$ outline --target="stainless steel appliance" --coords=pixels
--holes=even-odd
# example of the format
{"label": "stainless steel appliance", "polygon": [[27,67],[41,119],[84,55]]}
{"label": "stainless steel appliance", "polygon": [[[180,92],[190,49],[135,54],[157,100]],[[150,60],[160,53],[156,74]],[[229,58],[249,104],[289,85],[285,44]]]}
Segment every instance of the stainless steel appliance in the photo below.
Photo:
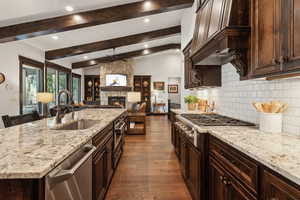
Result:
{"label": "stainless steel appliance", "polygon": [[96,148],[89,143],[73,154],[57,167],[48,174],[45,179],[45,200],[92,200],[92,155]]}
{"label": "stainless steel appliance", "polygon": [[255,126],[255,124],[250,123],[220,115],[216,114],[183,114],[176,117],[180,120],[175,123],[175,126],[180,130],[181,130],[194,145],[195,147],[200,148],[201,141],[199,133],[195,127],[195,125],[200,126]]}
{"label": "stainless steel appliance", "polygon": [[216,114],[182,114],[181,116],[186,119],[199,126],[254,126],[254,124],[240,120]]}
{"label": "stainless steel appliance", "polygon": [[116,149],[122,141],[124,139],[126,130],[127,130],[127,125],[125,120],[126,119],[122,117],[115,123],[114,130],[114,148]]}

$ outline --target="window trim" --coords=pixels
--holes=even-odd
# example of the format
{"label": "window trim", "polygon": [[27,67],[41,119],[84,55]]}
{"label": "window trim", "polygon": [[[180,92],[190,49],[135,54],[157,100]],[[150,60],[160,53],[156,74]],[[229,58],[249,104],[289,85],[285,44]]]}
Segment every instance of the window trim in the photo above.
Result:
{"label": "window trim", "polygon": [[[80,103],[82,99],[81,97],[82,91],[82,87],[81,89],[82,83],[81,84],[82,78],[82,76],[78,74],[72,73],[72,83],[71,88],[72,86],[72,92],[71,90],[73,96],[73,78],[78,78],[79,80],[79,102],[77,103]],[[74,96],[72,97],[74,98]],[[72,100],[74,101],[74,99]]]}
{"label": "window trim", "polygon": [[42,86],[41,84],[42,91],[40,92],[44,92],[45,88],[45,78],[44,80],[45,74],[45,67],[44,63],[28,58],[23,56],[19,55],[19,112],[21,116],[23,113],[23,65],[28,65],[32,67],[37,68],[41,70],[42,70]]}

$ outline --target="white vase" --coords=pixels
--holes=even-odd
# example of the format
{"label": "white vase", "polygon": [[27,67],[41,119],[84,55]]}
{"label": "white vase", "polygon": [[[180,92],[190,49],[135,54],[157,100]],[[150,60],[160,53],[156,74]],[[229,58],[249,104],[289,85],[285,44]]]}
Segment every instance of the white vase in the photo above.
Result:
{"label": "white vase", "polygon": [[282,131],[282,113],[260,113],[260,126],[259,126],[261,131],[271,133],[281,133]]}

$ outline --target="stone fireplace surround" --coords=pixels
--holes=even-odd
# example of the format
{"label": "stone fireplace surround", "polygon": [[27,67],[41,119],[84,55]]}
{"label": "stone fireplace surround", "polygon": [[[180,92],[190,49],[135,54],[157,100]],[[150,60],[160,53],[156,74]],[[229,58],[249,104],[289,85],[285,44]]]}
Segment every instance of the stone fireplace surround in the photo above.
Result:
{"label": "stone fireplace surround", "polygon": [[[130,59],[126,61],[117,61],[110,63],[108,63],[100,64],[99,69],[100,67],[100,86],[105,88],[106,84],[106,75],[109,74],[123,74],[127,75],[127,86],[129,87],[133,87],[133,73],[132,60]],[[126,107],[128,106],[127,97],[127,91],[100,91],[101,106],[102,105],[106,105],[110,104],[108,99],[114,97],[125,97],[125,103]]]}

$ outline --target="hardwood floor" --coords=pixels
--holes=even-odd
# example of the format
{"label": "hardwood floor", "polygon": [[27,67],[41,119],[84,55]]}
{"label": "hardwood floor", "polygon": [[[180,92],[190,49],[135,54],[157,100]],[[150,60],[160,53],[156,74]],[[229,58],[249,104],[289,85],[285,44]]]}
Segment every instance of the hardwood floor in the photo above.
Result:
{"label": "hardwood floor", "polygon": [[179,163],[173,150],[170,137],[171,128],[167,117],[163,116],[151,116],[147,118],[147,136],[126,136],[126,140],[125,151],[113,179],[107,195],[106,200],[192,200],[182,178],[180,172]]}

